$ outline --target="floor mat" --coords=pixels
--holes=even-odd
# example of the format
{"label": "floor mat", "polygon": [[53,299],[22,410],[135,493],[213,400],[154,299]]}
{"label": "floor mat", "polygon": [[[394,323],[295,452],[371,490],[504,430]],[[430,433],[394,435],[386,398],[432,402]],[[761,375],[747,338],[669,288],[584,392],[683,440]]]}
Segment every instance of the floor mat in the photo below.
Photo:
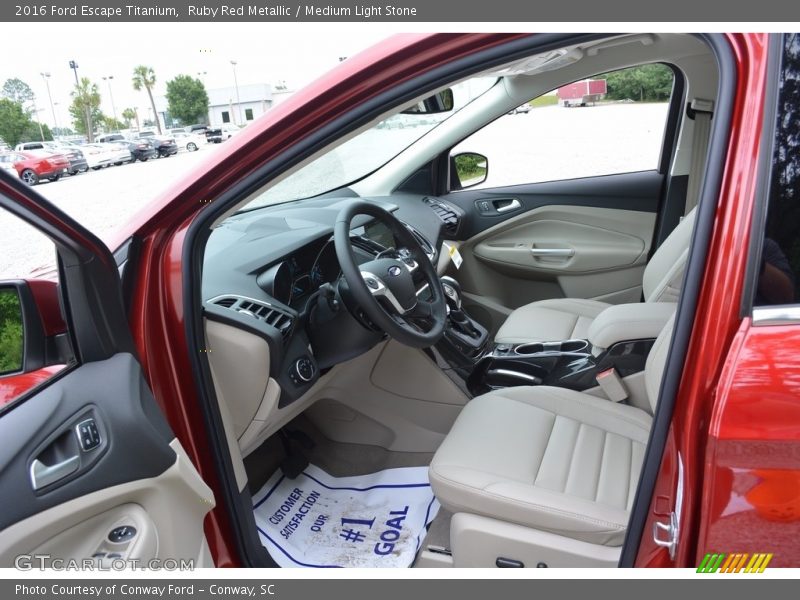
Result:
{"label": "floor mat", "polygon": [[289,480],[278,470],[255,496],[254,514],[261,540],[276,563],[283,567],[410,567],[428,526],[440,508],[428,483],[427,466],[390,469],[366,475],[346,477],[334,477],[310,464],[295,480]]}

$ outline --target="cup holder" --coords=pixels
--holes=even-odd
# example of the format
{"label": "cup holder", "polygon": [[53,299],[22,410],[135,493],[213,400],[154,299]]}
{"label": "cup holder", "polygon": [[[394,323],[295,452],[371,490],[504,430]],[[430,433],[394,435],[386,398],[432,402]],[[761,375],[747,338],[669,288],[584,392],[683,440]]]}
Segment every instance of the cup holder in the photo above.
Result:
{"label": "cup holder", "polygon": [[514,352],[519,355],[528,355],[544,353],[587,353],[589,350],[589,344],[588,340],[575,339],[556,342],[530,343],[520,344],[514,348]]}

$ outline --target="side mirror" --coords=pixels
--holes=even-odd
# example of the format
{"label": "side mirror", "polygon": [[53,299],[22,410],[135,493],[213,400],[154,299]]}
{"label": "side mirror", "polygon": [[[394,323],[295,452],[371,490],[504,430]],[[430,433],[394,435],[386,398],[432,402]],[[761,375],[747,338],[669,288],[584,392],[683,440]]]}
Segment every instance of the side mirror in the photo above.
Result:
{"label": "side mirror", "polygon": [[46,364],[46,340],[41,318],[33,295],[27,281],[2,281],[0,285],[0,377],[18,373],[26,373],[38,370]]}
{"label": "side mirror", "polygon": [[421,101],[402,111],[401,114],[435,114],[452,111],[454,106],[453,89],[447,88]]}
{"label": "side mirror", "polygon": [[22,308],[18,292],[13,288],[0,288],[0,376],[23,371],[24,364],[23,355],[25,346],[23,337],[24,333]]}
{"label": "side mirror", "polygon": [[480,154],[467,152],[458,154],[450,157],[450,187],[451,191],[455,191],[465,189],[477,185],[486,181],[488,174],[488,158]]}
{"label": "side mirror", "polygon": [[52,377],[72,361],[73,355],[65,323],[61,313],[58,286],[53,280],[13,280],[0,282],[0,409]]}

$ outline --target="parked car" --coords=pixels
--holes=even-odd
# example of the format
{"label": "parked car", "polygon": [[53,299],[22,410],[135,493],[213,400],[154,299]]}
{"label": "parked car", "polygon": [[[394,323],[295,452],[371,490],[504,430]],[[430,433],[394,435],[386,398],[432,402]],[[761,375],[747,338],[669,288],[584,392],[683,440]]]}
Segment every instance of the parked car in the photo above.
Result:
{"label": "parked car", "polygon": [[69,168],[70,163],[66,156],[45,150],[37,150],[15,151],[0,156],[0,161],[10,163],[20,178],[27,184],[32,186],[38,184],[42,178],[52,182],[57,181]]}
{"label": "parked car", "polygon": [[531,111],[532,107],[527,101],[521,105],[516,107],[507,114],[526,114]]}
{"label": "parked car", "polygon": [[131,154],[131,162],[142,161],[140,162],[145,162],[151,158],[157,158],[158,154],[153,144],[153,140],[150,138],[140,138],[135,140],[127,140],[123,142],[119,142],[120,145],[125,147]]}
{"label": "parked car", "polygon": [[180,149],[184,149],[190,152],[196,151],[207,144],[207,139],[203,134],[193,133],[182,133],[174,135],[174,140]]}
{"label": "parked car", "polygon": [[124,163],[132,161],[132,156],[130,151],[124,146],[117,143],[93,143],[84,145],[82,148],[89,167],[94,170],[98,170],[111,165],[120,165]]}
{"label": "parked car", "polygon": [[11,152],[7,146],[4,148],[0,149],[0,169],[2,169],[6,172],[16,177],[17,175],[16,171],[13,165],[14,160],[13,157],[13,152]]}
{"label": "parked car", "polygon": [[[38,194],[0,173],[0,205],[57,241],[61,280],[4,281],[0,287],[17,295],[26,369],[0,377],[11,385],[57,363],[65,369],[5,403],[0,419],[3,459],[0,489],[14,494],[0,512],[0,546],[5,567],[30,551],[65,560],[131,547],[140,561],[160,557],[233,567],[379,565],[430,567],[708,567],[753,564],[800,566],[800,315],[798,234],[800,41],[798,34],[659,34],[424,34],[394,38],[341,64],[220,149],[104,242]],[[589,126],[579,141],[552,128],[537,157],[555,156],[544,173],[529,159],[511,187],[503,178],[522,152],[536,145],[535,135],[509,135],[506,115],[522,98],[616,69],[664,63],[677,79],[666,106],[619,104],[618,122],[632,124],[631,114],[663,114],[663,133],[649,136],[652,168],[641,170],[644,143],[629,132],[601,139],[603,152],[564,161],[598,133]],[[402,132],[377,129],[378,121],[429,95],[446,116],[445,125]],[[506,134],[481,154],[480,138],[495,126]],[[604,172],[609,157],[625,155],[629,169]],[[354,495],[378,488],[380,502],[357,504]],[[455,106],[440,102],[448,86],[458,87]],[[326,493],[347,490],[341,513]],[[309,557],[339,541],[342,545],[322,558]],[[320,471],[341,483],[323,483]],[[558,117],[588,113],[558,110]]]}
{"label": "parked car", "polygon": [[105,134],[101,134],[95,137],[95,143],[103,143],[124,142],[128,139],[123,135],[119,133],[109,133]]}
{"label": "parked car", "polygon": [[146,138],[152,141],[153,146],[157,153],[156,158],[161,157],[166,157],[174,155],[178,153],[178,147],[173,138],[164,136],[153,136],[148,138]]}
{"label": "parked car", "polygon": [[221,142],[229,139],[243,130],[235,124],[228,123],[218,127],[210,127],[205,130],[205,136],[208,142],[215,143],[221,143]]}
{"label": "parked car", "polygon": [[43,142],[25,142],[17,145],[16,150],[24,151],[27,150],[45,150],[53,153],[65,155],[69,161],[68,174],[74,175],[88,170],[88,164],[79,146],[71,144],[52,141],[45,141]]}
{"label": "parked car", "polygon": [[187,128],[187,133],[204,133],[210,127],[206,124],[193,124]]}

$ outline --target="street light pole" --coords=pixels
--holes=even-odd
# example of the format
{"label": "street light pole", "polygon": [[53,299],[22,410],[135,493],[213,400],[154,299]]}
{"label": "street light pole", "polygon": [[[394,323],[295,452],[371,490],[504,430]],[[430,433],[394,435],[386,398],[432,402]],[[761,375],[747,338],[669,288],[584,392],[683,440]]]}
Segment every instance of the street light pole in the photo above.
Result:
{"label": "street light pole", "polygon": [[[58,127],[56,115],[49,86],[49,79],[51,75],[49,71],[40,73],[46,84],[47,92],[53,118],[54,130],[58,129]],[[54,140],[55,138],[55,130],[53,133]]]}
{"label": "street light pole", "polygon": [[[237,102],[237,110],[239,113],[239,123],[243,122],[241,111],[241,105],[240,101],[238,81],[237,77],[236,70],[237,61],[231,60],[230,62],[232,66],[233,70]],[[235,120],[234,118],[234,124],[238,124]]]}
{"label": "street light pole", "polygon": [[45,141],[44,137],[42,124],[38,114],[40,109],[37,108],[36,101],[35,102],[35,95],[33,99],[32,98],[33,111],[36,118],[37,122],[39,128],[41,141]]}
{"label": "street light pole", "polygon": [[107,76],[103,76],[102,79],[107,82],[111,103],[112,107],[112,111],[115,123],[117,122],[117,118],[111,85],[111,81],[115,77],[112,75]]}
{"label": "street light pole", "polygon": [[[87,105],[84,108],[84,115],[86,132],[87,138],[89,142],[93,142],[93,132],[91,126],[90,109]],[[76,95],[80,87],[77,71],[78,65],[76,61],[70,59],[69,63],[69,67],[73,70],[75,79],[76,89]]]}

